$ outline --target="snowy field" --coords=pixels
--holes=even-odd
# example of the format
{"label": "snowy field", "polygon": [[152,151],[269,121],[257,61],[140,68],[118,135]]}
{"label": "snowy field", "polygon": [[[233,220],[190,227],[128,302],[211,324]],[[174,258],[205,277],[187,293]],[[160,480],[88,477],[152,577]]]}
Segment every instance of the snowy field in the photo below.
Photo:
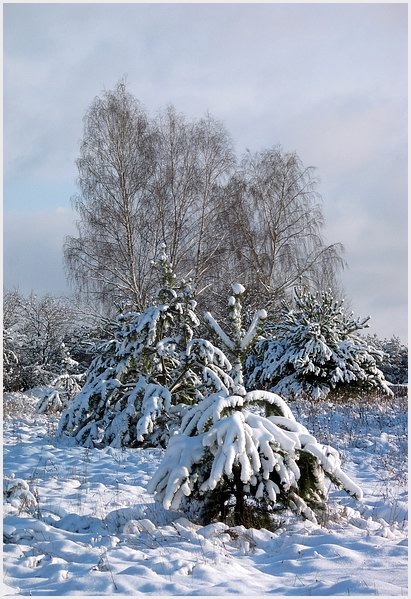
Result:
{"label": "snowy field", "polygon": [[[314,408],[303,402],[291,406],[296,416],[320,441],[334,445],[342,453],[344,470],[364,489],[364,500],[360,503],[335,489],[330,491],[330,506],[319,525],[282,513],[275,531],[228,527],[220,523],[201,527],[190,522],[177,512],[167,512],[144,491],[161,458],[161,450],[83,449],[55,439],[56,419],[34,415],[35,398],[20,394],[5,394],[4,447],[4,595],[257,595],[368,595],[407,596],[407,398],[386,400],[383,409],[371,404],[354,404],[344,407],[323,403]],[[25,418],[9,417],[10,405],[20,405]]]}

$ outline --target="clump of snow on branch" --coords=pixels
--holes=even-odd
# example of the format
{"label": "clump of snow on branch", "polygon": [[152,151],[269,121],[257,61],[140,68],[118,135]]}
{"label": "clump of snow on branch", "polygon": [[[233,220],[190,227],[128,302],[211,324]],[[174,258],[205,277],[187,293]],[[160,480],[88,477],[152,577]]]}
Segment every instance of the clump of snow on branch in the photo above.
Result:
{"label": "clump of snow on branch", "polygon": [[29,485],[26,480],[13,476],[4,480],[3,487],[3,493],[5,501],[24,511],[30,511],[37,503],[36,498],[30,490]]}

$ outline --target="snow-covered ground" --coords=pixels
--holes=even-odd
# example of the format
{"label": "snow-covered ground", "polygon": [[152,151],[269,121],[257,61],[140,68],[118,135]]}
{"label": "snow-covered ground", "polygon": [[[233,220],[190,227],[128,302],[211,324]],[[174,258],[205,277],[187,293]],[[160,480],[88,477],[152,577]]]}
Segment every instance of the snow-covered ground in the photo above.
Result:
{"label": "snow-covered ground", "polygon": [[341,407],[323,404],[314,409],[304,402],[292,407],[297,418],[322,441],[332,444],[342,452],[344,469],[364,490],[364,500],[359,503],[338,490],[331,490],[329,509],[319,526],[284,513],[275,532],[226,526],[218,523],[203,527],[191,523],[178,512],[167,512],[144,490],[161,458],[161,450],[84,449],[55,439],[56,419],[32,414],[35,398],[13,393],[5,398],[6,414],[10,413],[9,406],[17,403],[25,417],[6,418],[3,426],[5,491],[10,490],[4,504],[4,595],[139,595],[407,595],[407,427],[406,400],[389,402],[382,409],[370,404]]}

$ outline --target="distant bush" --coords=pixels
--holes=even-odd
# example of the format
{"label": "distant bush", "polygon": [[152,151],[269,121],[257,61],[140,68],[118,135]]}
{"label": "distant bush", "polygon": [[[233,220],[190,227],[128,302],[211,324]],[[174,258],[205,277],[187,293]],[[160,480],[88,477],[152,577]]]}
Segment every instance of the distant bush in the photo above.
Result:
{"label": "distant bush", "polygon": [[65,341],[75,326],[76,322],[75,314],[71,305],[65,300],[48,295],[40,297],[32,293],[27,298],[17,291],[5,291],[3,298],[3,340],[3,390],[8,391],[22,391],[38,386],[47,385],[58,376],[65,373],[75,373],[79,371],[79,364],[71,357]]}
{"label": "distant bush", "polygon": [[70,403],[80,391],[85,379],[85,374],[69,374],[65,373],[52,381],[50,386],[45,392],[38,402],[36,409],[37,413],[42,414],[56,414],[60,413],[67,408]]}

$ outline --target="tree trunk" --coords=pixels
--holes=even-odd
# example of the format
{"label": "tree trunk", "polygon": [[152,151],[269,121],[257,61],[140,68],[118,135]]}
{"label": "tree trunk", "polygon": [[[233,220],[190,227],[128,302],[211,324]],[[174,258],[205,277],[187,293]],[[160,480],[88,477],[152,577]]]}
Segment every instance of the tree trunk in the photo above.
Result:
{"label": "tree trunk", "polygon": [[244,485],[240,477],[241,470],[238,465],[233,471],[234,475],[235,489],[234,493],[236,501],[234,511],[234,522],[235,526],[244,525],[245,515],[244,487]]}

